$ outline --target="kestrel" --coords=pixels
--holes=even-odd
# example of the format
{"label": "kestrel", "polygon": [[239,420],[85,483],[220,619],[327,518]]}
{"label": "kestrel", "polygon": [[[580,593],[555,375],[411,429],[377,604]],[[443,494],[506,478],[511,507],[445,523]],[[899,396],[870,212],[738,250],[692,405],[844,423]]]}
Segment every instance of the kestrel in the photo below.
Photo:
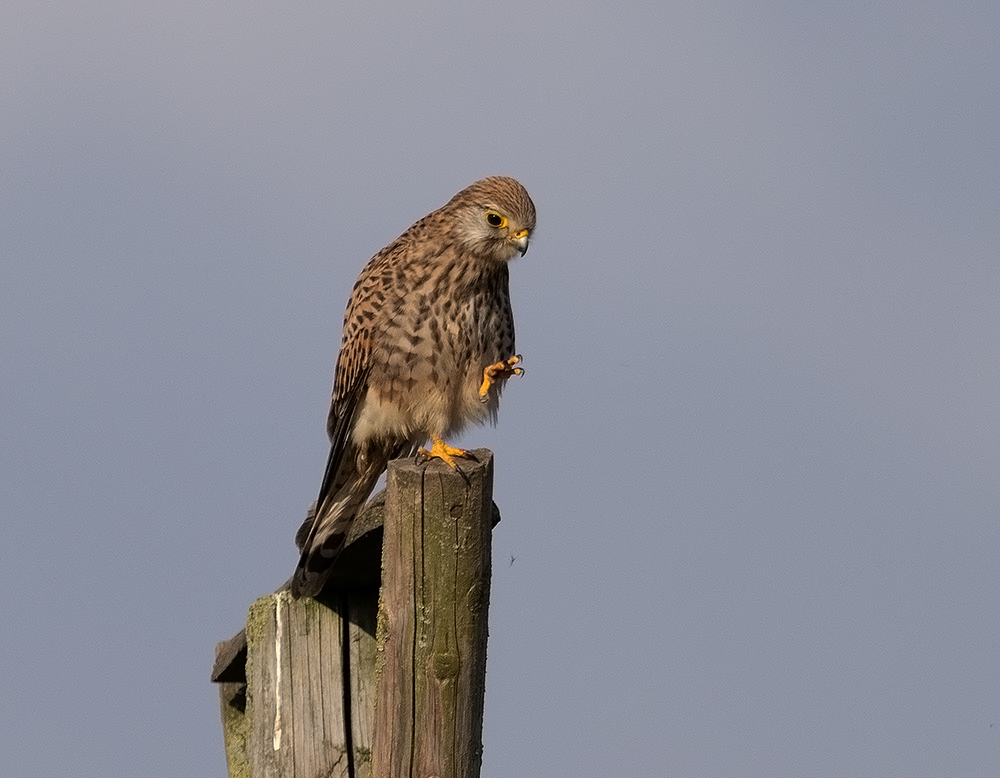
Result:
{"label": "kestrel", "polygon": [[327,426],[331,448],[317,503],[295,535],[301,557],[291,583],[293,597],[318,595],[344,543],[349,527],[391,459],[409,455],[429,439],[433,444],[426,456],[440,458],[455,468],[454,458],[468,454],[443,442],[471,423],[496,422],[500,392],[509,377],[523,372],[517,355],[508,283],[508,261],[526,252],[536,219],[535,208],[524,186],[508,177],[490,177],[476,182],[453,197],[446,205],[422,218],[370,260],[355,285],[348,301]]}

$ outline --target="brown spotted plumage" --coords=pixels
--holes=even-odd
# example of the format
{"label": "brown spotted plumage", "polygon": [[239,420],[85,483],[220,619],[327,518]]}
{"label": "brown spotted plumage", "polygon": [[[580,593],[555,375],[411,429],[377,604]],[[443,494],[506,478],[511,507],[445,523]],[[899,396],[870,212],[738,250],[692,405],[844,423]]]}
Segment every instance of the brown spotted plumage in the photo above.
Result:
{"label": "brown spotted plumage", "polygon": [[346,539],[347,529],[391,459],[412,453],[429,438],[434,445],[425,455],[442,458],[454,467],[454,458],[467,452],[447,446],[443,441],[470,424],[496,420],[500,392],[507,378],[522,372],[515,354],[514,328],[508,289],[508,261],[526,251],[535,223],[535,208],[526,190],[512,178],[492,177],[478,181],[414,225],[368,261],[349,298],[335,374],[328,428],[332,446],[317,503],[295,536],[301,557],[290,587],[295,598],[319,593]]}

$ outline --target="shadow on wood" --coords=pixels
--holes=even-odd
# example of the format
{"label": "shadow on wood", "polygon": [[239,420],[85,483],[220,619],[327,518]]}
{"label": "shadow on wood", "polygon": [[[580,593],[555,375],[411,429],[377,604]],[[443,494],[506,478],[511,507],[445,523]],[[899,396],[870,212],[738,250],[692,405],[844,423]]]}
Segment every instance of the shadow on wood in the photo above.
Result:
{"label": "shadow on wood", "polygon": [[353,526],[347,545],[324,591],[315,599],[293,600],[286,586],[252,604],[245,631],[217,645],[212,680],[218,682],[230,778],[403,778],[410,775],[471,778],[479,776],[490,569],[490,530],[500,519],[492,498],[492,453],[482,448],[474,452],[479,462],[460,460],[458,473],[439,461],[417,464],[408,459],[390,463],[387,489],[368,504]]}

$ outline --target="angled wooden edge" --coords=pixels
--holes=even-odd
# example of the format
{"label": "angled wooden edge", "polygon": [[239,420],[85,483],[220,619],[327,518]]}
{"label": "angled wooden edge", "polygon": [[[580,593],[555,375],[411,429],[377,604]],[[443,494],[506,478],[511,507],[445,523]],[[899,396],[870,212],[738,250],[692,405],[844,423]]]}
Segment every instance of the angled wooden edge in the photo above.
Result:
{"label": "angled wooden edge", "polygon": [[[368,588],[378,588],[381,584],[381,564],[384,517],[386,493],[384,489],[369,501],[352,524],[344,550],[338,559],[321,596],[332,590]],[[211,681],[218,683],[246,683],[247,644],[245,630],[241,630],[234,637],[216,644],[216,655],[211,674]],[[495,501],[492,505],[492,527],[496,526],[502,518]],[[488,449],[478,449],[471,452],[483,459],[491,453]],[[290,586],[290,579],[276,589],[275,593],[285,590]],[[427,467],[446,466],[435,462],[430,462]]]}
{"label": "angled wooden edge", "polygon": [[212,671],[211,681],[217,683],[246,683],[247,642],[245,628],[236,635],[228,640],[219,642],[216,647],[216,656]]}

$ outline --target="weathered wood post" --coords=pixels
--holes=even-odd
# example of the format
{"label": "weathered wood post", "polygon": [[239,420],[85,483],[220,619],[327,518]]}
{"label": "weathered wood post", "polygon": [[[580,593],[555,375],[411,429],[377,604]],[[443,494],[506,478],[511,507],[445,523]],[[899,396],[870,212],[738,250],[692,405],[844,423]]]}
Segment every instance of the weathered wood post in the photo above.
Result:
{"label": "weathered wood post", "polygon": [[[284,588],[253,603],[245,631],[217,646],[212,680],[219,683],[229,778],[476,778],[480,768],[490,568],[491,527],[500,519],[492,500],[492,453],[482,448],[474,452],[478,461],[460,460],[458,472],[435,460],[424,464],[402,459],[390,464],[387,489],[359,515],[329,583],[318,598],[294,601]],[[380,555],[382,588],[379,602]]]}
{"label": "weathered wood post", "polygon": [[491,559],[492,454],[479,450],[479,464],[461,462],[461,474],[436,461],[422,468],[398,462],[389,467],[383,552],[383,585],[380,605],[377,661],[380,674],[377,694],[373,765],[374,778],[475,778],[480,775]]}

